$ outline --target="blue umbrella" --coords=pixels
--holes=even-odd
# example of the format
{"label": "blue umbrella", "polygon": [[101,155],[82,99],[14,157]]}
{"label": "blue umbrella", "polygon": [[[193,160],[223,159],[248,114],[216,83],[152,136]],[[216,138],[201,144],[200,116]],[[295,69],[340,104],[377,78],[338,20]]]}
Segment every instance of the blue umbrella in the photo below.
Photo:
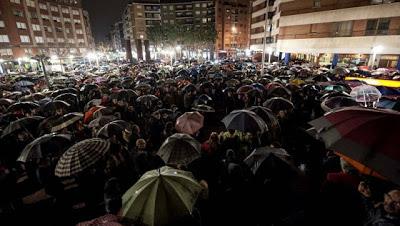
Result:
{"label": "blue umbrella", "polygon": [[379,108],[389,109],[393,109],[395,107],[396,103],[396,102],[397,101],[386,98],[381,98],[378,103],[377,106]]}
{"label": "blue umbrella", "polygon": [[393,88],[381,86],[377,86],[376,88],[380,91],[383,96],[400,96],[400,90]]}

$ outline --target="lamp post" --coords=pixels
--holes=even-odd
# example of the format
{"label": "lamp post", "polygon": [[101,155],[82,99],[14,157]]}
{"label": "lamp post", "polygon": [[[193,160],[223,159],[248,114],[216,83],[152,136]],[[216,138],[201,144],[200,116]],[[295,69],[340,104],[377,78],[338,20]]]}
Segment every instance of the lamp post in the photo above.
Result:
{"label": "lamp post", "polygon": [[0,73],[3,74],[4,73],[5,74],[3,66],[4,60],[2,59],[0,59]]}
{"label": "lamp post", "polygon": [[262,67],[261,76],[265,75],[264,74],[265,68],[265,61],[266,45],[267,28],[268,18],[268,16],[270,0],[267,0],[266,6],[265,21],[264,26],[263,43],[262,61]]}
{"label": "lamp post", "polygon": [[380,45],[373,47],[372,50],[373,55],[370,67],[373,68],[375,65],[376,56],[377,54],[382,52],[384,48],[382,45]]}

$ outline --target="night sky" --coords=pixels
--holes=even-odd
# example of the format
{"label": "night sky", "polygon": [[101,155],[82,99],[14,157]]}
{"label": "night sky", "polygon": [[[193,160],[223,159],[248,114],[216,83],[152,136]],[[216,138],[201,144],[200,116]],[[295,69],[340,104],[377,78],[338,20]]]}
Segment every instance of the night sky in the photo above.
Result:
{"label": "night sky", "polygon": [[91,24],[92,31],[96,42],[103,41],[106,39],[106,36],[110,30],[111,26],[116,22],[122,18],[122,13],[126,6],[129,0],[83,0],[83,8],[86,9],[89,13]]}

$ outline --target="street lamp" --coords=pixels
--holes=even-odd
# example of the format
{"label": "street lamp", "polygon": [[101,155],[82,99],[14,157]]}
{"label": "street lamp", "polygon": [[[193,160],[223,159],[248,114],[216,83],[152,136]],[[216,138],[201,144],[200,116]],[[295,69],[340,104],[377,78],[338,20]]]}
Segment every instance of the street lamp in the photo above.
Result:
{"label": "street lamp", "polygon": [[179,54],[182,48],[180,45],[177,45],[175,48],[176,52],[175,53],[175,61],[177,61],[177,54],[179,51]]}
{"label": "street lamp", "polygon": [[374,67],[375,65],[376,55],[382,52],[384,48],[382,45],[379,45],[372,48],[372,50],[373,56],[371,64],[373,64],[370,66]]}
{"label": "street lamp", "polygon": [[4,62],[4,60],[2,59],[0,59],[0,72],[1,74],[5,73],[2,65]]}

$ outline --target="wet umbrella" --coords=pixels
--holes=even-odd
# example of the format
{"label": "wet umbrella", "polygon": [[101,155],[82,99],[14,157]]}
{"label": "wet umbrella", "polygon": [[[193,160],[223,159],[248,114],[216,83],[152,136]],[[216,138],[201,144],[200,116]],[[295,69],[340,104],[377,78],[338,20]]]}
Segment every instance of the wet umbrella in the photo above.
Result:
{"label": "wet umbrella", "polygon": [[377,105],[378,108],[393,109],[394,109],[397,103],[397,101],[389,98],[383,97],[379,100],[379,101]]}
{"label": "wet umbrella", "polygon": [[132,187],[128,189],[122,197],[122,217],[134,220],[139,220],[146,225],[153,226],[168,225],[192,214],[194,206],[198,196],[202,189],[201,185],[196,181],[191,173],[166,166],[156,170],[149,171],[142,176]]}
{"label": "wet umbrella", "polygon": [[5,98],[0,98],[0,106],[7,108],[14,103],[15,103],[15,101],[11,99]]}
{"label": "wet umbrella", "polygon": [[229,80],[228,80],[224,83],[228,86],[235,87],[239,85],[240,83],[240,81],[236,79],[231,79]]}
{"label": "wet umbrella", "polygon": [[275,97],[268,100],[263,103],[263,106],[268,108],[275,114],[279,113],[279,111],[292,111],[294,110],[294,106],[292,102],[284,98],[280,97]]}
{"label": "wet umbrella", "polygon": [[176,120],[176,122],[175,127],[178,132],[187,134],[192,135],[196,134],[203,126],[204,120],[204,116],[199,113],[200,112],[186,112]]}
{"label": "wet umbrella", "polygon": [[316,76],[315,76],[310,80],[317,82],[328,82],[332,80],[327,76],[328,75],[321,74]]}
{"label": "wet umbrella", "polygon": [[13,84],[15,85],[13,86],[18,87],[25,87],[34,86],[35,84],[33,82],[24,80],[22,80]]}
{"label": "wet umbrella", "polygon": [[56,166],[55,171],[55,175],[58,177],[67,177],[75,175],[79,173],[92,166],[102,159],[109,150],[110,144],[108,141],[98,138],[94,138],[90,139],[87,139],[75,144],[66,151],[61,157]]}
{"label": "wet umbrella", "polygon": [[350,94],[352,98],[356,100],[357,102],[366,104],[368,102],[374,102],[378,101],[381,97],[382,95],[378,89],[376,87],[367,85],[362,85],[354,88],[353,89]]}
{"label": "wet umbrella", "polygon": [[279,148],[275,148],[267,146],[264,147],[261,147],[257,148],[244,160],[245,164],[249,166],[249,167],[255,175],[258,169],[265,159],[266,159],[271,155],[281,158],[284,162],[286,157],[287,158],[291,156],[283,149]]}
{"label": "wet umbrella", "polygon": [[138,95],[134,90],[130,89],[123,89],[119,91],[117,95],[117,99],[120,100],[125,100],[129,102],[133,100],[137,99]]}
{"label": "wet umbrella", "polygon": [[69,93],[77,94],[77,90],[74,88],[63,88],[65,89],[61,89],[54,91],[51,95],[52,97],[56,97],[62,94]]}
{"label": "wet umbrella", "polygon": [[196,101],[197,105],[211,105],[213,100],[212,99],[211,97],[205,94],[203,94],[199,96]]}
{"label": "wet umbrella", "polygon": [[202,83],[199,87],[200,90],[209,89],[215,88],[214,87],[214,85],[210,82],[207,81],[207,82]]}
{"label": "wet umbrella", "polygon": [[346,84],[334,84],[326,86],[325,86],[324,90],[327,91],[334,91],[350,93],[352,89],[351,88],[351,87]]}
{"label": "wet umbrella", "polygon": [[42,99],[46,98],[47,97],[43,94],[39,93],[32,93],[34,94],[27,95],[21,98],[21,100],[26,101],[34,101],[36,102]]}
{"label": "wet umbrella", "polygon": [[176,133],[171,136],[167,138],[161,146],[157,153],[164,161],[166,164],[185,165],[190,163],[194,160],[200,157],[201,145],[199,142],[189,135],[180,133]]}
{"label": "wet umbrella", "polygon": [[363,85],[366,85],[366,83],[362,81],[358,80],[345,80],[345,83],[351,87],[351,88],[355,88],[355,87]]}
{"label": "wet umbrella", "polygon": [[142,104],[151,103],[155,101],[157,101],[160,99],[157,96],[153,95],[144,95],[139,97],[138,97],[136,101],[142,103]]}
{"label": "wet umbrella", "polygon": [[52,125],[51,132],[57,132],[83,119],[83,114],[76,112],[72,112],[74,113],[69,113],[64,115],[56,121],[54,125]]}
{"label": "wet umbrella", "polygon": [[263,84],[259,83],[254,83],[250,85],[262,92],[265,91],[265,88]]}
{"label": "wet umbrella", "polygon": [[320,99],[322,101],[329,98],[336,97],[350,97],[350,94],[344,92],[332,91],[334,92],[329,92],[324,94]]}
{"label": "wet umbrella", "polygon": [[40,105],[36,103],[32,102],[18,102],[13,104],[8,107],[7,112],[15,112],[23,110],[26,111],[31,111],[31,110],[40,108]]}
{"label": "wet umbrella", "polygon": [[66,102],[72,105],[76,105],[78,102],[78,98],[76,94],[70,93],[63,93],[65,94],[61,94],[55,97],[54,100],[61,100]]}
{"label": "wet umbrella", "polygon": [[342,76],[346,75],[350,73],[350,70],[346,68],[338,67],[337,67],[333,70],[333,74],[341,75]]}
{"label": "wet umbrella", "polygon": [[393,88],[389,87],[380,86],[376,87],[380,92],[383,95],[381,96],[391,97],[395,97],[395,98],[399,96],[400,96],[400,90],[398,89]]}
{"label": "wet umbrella", "polygon": [[87,103],[84,108],[84,111],[88,111],[91,108],[96,106],[100,106],[102,103],[102,99],[93,99],[88,102]]}
{"label": "wet umbrella", "polygon": [[399,128],[400,124],[400,113],[386,110],[381,110],[357,107],[350,107],[331,112],[322,117],[310,122],[317,132],[317,136],[323,140],[327,149],[335,151],[353,160],[354,161],[367,167],[398,184],[400,184],[400,153],[397,148],[400,147],[400,139],[398,139],[398,133],[393,132],[393,128]]}
{"label": "wet umbrella", "polygon": [[210,113],[215,112],[215,109],[207,105],[197,105],[193,107],[192,106],[191,110],[201,112]]}
{"label": "wet umbrella", "polygon": [[237,110],[233,111],[222,119],[222,121],[227,129],[234,130],[238,130],[244,132],[264,132],[268,130],[267,126],[261,117],[260,117],[255,113],[251,111],[247,110]]}
{"label": "wet umbrella", "polygon": [[280,128],[278,119],[275,116],[271,110],[265,107],[258,106],[254,106],[247,109],[255,113],[260,117],[261,117],[266,124],[269,130],[275,130]]}
{"label": "wet umbrella", "polygon": [[63,134],[56,134],[47,134],[40,137],[36,139],[27,145],[23,150],[17,160],[17,161],[21,162],[25,162],[29,161],[33,159],[41,159],[47,157],[57,157],[61,155],[63,150],[66,150],[71,143],[71,135]]}
{"label": "wet umbrella", "polygon": [[237,94],[246,94],[250,91],[255,89],[256,88],[250,85],[243,85],[245,86],[241,86],[237,91],[236,90]]}
{"label": "wet umbrella", "polygon": [[114,135],[120,135],[125,129],[130,130],[131,128],[131,124],[123,120],[114,120],[116,121],[112,121],[104,125],[97,133],[97,137],[98,137],[106,139],[111,137]]}
{"label": "wet umbrella", "polygon": [[358,104],[356,101],[349,97],[341,96],[335,96],[337,97],[333,97],[325,99],[321,104],[321,108],[326,112],[339,108],[355,106],[359,106],[359,102]]}
{"label": "wet umbrella", "polygon": [[146,91],[146,92],[150,90],[151,90],[152,87],[150,87],[152,86],[146,83],[140,83],[135,86],[135,90]]}
{"label": "wet umbrella", "polygon": [[71,105],[68,103],[64,101],[60,100],[56,100],[48,102],[42,107],[42,111],[47,114],[54,114],[57,109],[68,109]]}
{"label": "wet umbrella", "polygon": [[95,84],[86,84],[80,88],[80,92],[85,93],[83,94],[87,94],[92,90],[98,89],[98,86]]}
{"label": "wet umbrella", "polygon": [[254,83],[254,81],[250,79],[246,78],[248,79],[243,79],[241,82],[241,84],[246,85],[250,85]]}
{"label": "wet umbrella", "polygon": [[282,97],[288,99],[290,99],[291,95],[290,89],[289,91],[287,88],[280,86],[273,88],[268,90],[268,96],[271,97]]}
{"label": "wet umbrella", "polygon": [[101,116],[97,118],[96,118],[89,122],[88,127],[89,128],[100,128],[109,123],[118,119],[119,118],[113,115],[104,115],[106,116]]}
{"label": "wet umbrella", "polygon": [[33,135],[36,133],[38,126],[40,123],[44,118],[45,117],[37,116],[34,116],[30,117],[26,117],[13,121],[3,130],[1,138],[5,138],[4,137],[13,133],[19,130],[24,129],[29,132]]}
{"label": "wet umbrella", "polygon": [[193,84],[189,84],[185,86],[182,90],[183,93],[187,93],[192,92],[197,90],[196,88]]}

